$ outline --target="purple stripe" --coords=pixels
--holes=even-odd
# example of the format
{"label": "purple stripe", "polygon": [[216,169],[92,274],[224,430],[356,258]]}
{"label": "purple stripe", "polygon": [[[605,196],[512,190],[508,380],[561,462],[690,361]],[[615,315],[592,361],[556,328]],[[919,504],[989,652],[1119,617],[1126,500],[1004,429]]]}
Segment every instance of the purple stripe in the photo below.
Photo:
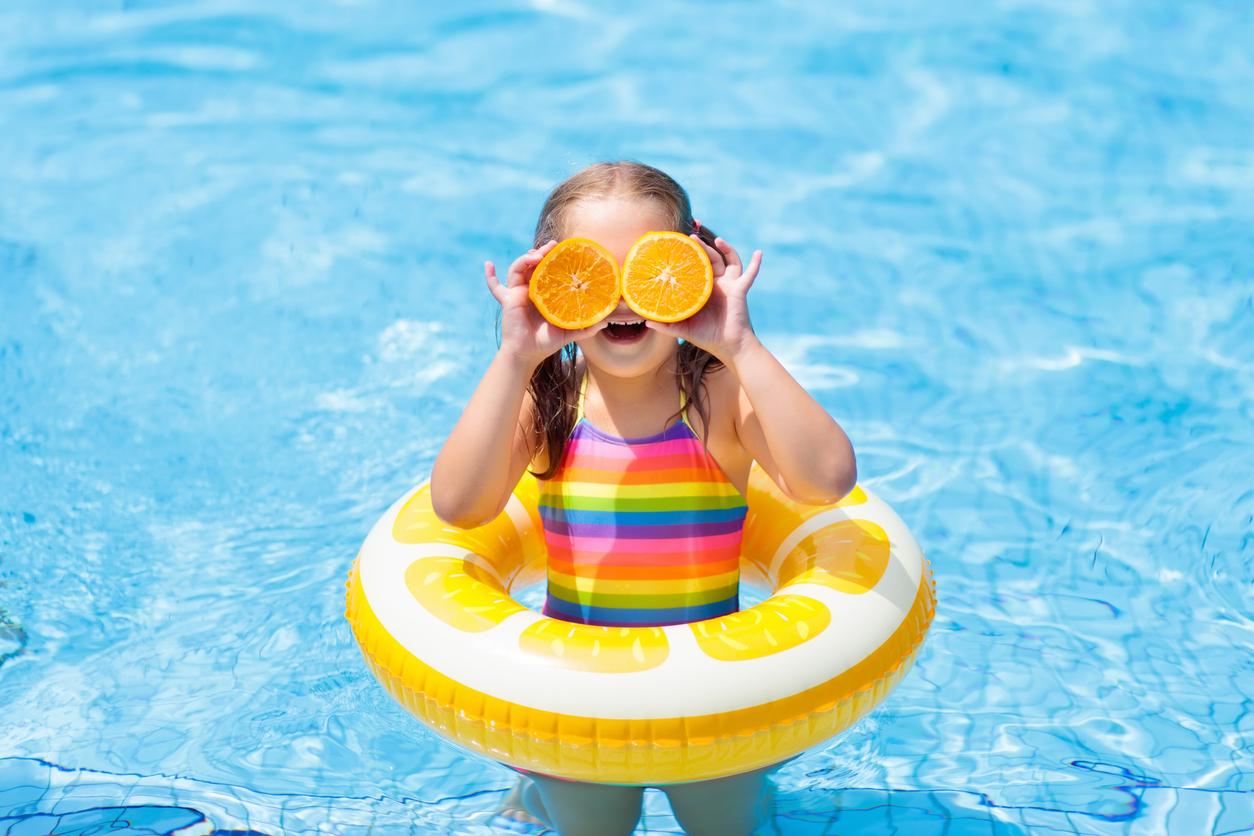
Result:
{"label": "purple stripe", "polygon": [[544,519],[544,528],[552,533],[566,535],[573,537],[611,537],[627,539],[689,539],[731,533],[743,530],[743,517],[730,520],[698,524],[650,525],[576,524],[565,523],[555,519]]}
{"label": "purple stripe", "polygon": [[734,594],[722,600],[696,606],[669,608],[612,608],[575,604],[550,595],[546,600],[543,614],[561,620],[600,626],[621,626],[652,627],[700,621],[718,617],[738,611],[738,595]]}
{"label": "purple stripe", "polygon": [[696,438],[680,438],[654,443],[634,444],[627,446],[589,437],[574,437],[568,441],[568,446],[576,454],[590,453],[597,456],[619,460],[625,462],[640,458],[651,458],[664,455],[672,455],[690,452],[696,453],[701,452]]}
{"label": "purple stripe", "polygon": [[612,444],[623,446],[629,445],[634,448],[645,447],[675,439],[696,437],[686,423],[679,421],[660,433],[642,437],[627,438],[613,435],[602,431],[593,425],[585,418],[581,418],[572,432],[571,438],[594,438]]}

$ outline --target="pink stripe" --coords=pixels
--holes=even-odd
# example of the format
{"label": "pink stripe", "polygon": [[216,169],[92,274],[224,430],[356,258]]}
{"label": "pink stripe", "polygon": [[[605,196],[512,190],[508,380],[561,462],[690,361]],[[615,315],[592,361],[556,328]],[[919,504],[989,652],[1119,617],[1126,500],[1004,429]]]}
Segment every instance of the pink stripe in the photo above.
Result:
{"label": "pink stripe", "polygon": [[[596,574],[598,568],[625,569],[633,568],[650,571],[683,569],[694,575],[718,574],[737,569],[739,565],[739,549],[729,549],[697,555],[689,554],[626,554],[622,553],[606,554],[577,552],[573,555],[555,549],[549,554],[550,568],[561,567],[570,567],[569,574]],[[657,577],[663,580],[668,579],[670,575],[662,574]],[[636,579],[648,579],[648,574]]]}
{"label": "pink stripe", "polygon": [[[704,458],[696,451],[685,451],[677,454],[634,459],[615,458],[585,453],[580,453],[577,464],[578,468],[614,472],[623,472],[629,469],[634,471],[647,470],[660,470],[682,468],[695,468],[704,464]],[[556,478],[561,479],[560,473]]]}
{"label": "pink stripe", "polygon": [[569,575],[641,582],[653,581],[696,580],[737,571],[740,562],[735,558],[719,561],[698,562],[685,564],[632,562],[628,563],[589,562],[582,560],[573,561],[550,555],[549,572],[557,571]]}
{"label": "pink stripe", "polygon": [[545,535],[546,541],[556,548],[568,551],[584,551],[602,554],[651,554],[661,551],[674,551],[678,549],[664,547],[667,543],[674,542],[688,544],[695,550],[703,553],[707,551],[715,552],[733,545],[739,546],[744,532],[738,531],[702,537],[685,537],[674,540],[600,537],[578,537],[572,538],[567,535],[546,531]]}

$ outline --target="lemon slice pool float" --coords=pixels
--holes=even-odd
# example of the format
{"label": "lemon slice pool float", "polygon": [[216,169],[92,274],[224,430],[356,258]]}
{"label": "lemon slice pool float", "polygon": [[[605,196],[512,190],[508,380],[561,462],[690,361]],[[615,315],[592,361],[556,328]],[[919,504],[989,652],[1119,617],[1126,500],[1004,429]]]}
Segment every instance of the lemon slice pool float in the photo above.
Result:
{"label": "lemon slice pool float", "polygon": [[509,593],[545,578],[545,550],[537,506],[538,482],[526,473],[501,514],[481,528],[461,529],[444,524],[432,511],[428,483],[417,487],[396,503],[374,527],[349,571],[346,615],[371,671],[397,700],[431,729],[458,745],[512,766],[578,781],[658,785],[723,777],[778,763],[830,739],[877,705],[910,668],[934,616],[935,592],[930,568],[906,526],[887,505],[861,486],[835,505],[817,506],[791,502],[756,465],[750,477],[742,556],[743,575],[768,583],[774,594],[755,607],[714,619],[662,627],[599,627],[551,619],[521,605]]}

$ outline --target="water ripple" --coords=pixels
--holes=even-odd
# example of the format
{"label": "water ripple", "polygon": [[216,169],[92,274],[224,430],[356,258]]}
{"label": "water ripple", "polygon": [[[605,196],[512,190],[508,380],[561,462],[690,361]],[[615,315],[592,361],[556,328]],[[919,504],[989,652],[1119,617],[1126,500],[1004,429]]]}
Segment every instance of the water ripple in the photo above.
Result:
{"label": "water ripple", "polygon": [[[922,658],[884,707],[842,737],[780,770],[779,833],[1247,832],[1254,823],[1254,671],[1247,652],[1254,630],[1254,248],[1253,20],[1236,6],[1164,3],[787,4],[607,11],[576,2],[438,8],[370,1],[318,5],[206,0],[174,6],[15,3],[0,15],[0,447],[0,819],[0,832],[60,824],[189,822],[268,833],[366,828],[481,833],[512,779],[506,770],[453,749],[420,728],[366,672],[342,616],[343,573],[374,518],[422,477],[493,352],[493,307],[480,268],[524,252],[546,189],[587,161],[628,156],[660,164],[688,186],[698,215],[742,250],[766,253],[751,299],[757,332],[853,437],[863,478],[909,521],[936,567],[942,607]],[[650,791],[641,832],[678,832],[662,798]]]}

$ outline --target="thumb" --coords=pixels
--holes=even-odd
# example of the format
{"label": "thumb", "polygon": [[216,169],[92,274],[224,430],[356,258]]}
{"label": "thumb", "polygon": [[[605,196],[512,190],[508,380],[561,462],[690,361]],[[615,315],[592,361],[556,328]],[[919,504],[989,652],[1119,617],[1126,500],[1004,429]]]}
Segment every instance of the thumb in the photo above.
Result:
{"label": "thumb", "polygon": [[646,328],[658,331],[665,335],[680,338],[684,336],[683,329],[677,327],[671,323],[666,323],[645,319],[644,323]]}
{"label": "thumb", "polygon": [[608,326],[608,318],[591,326],[581,329],[567,331],[566,334],[569,341],[579,342],[593,337]]}

